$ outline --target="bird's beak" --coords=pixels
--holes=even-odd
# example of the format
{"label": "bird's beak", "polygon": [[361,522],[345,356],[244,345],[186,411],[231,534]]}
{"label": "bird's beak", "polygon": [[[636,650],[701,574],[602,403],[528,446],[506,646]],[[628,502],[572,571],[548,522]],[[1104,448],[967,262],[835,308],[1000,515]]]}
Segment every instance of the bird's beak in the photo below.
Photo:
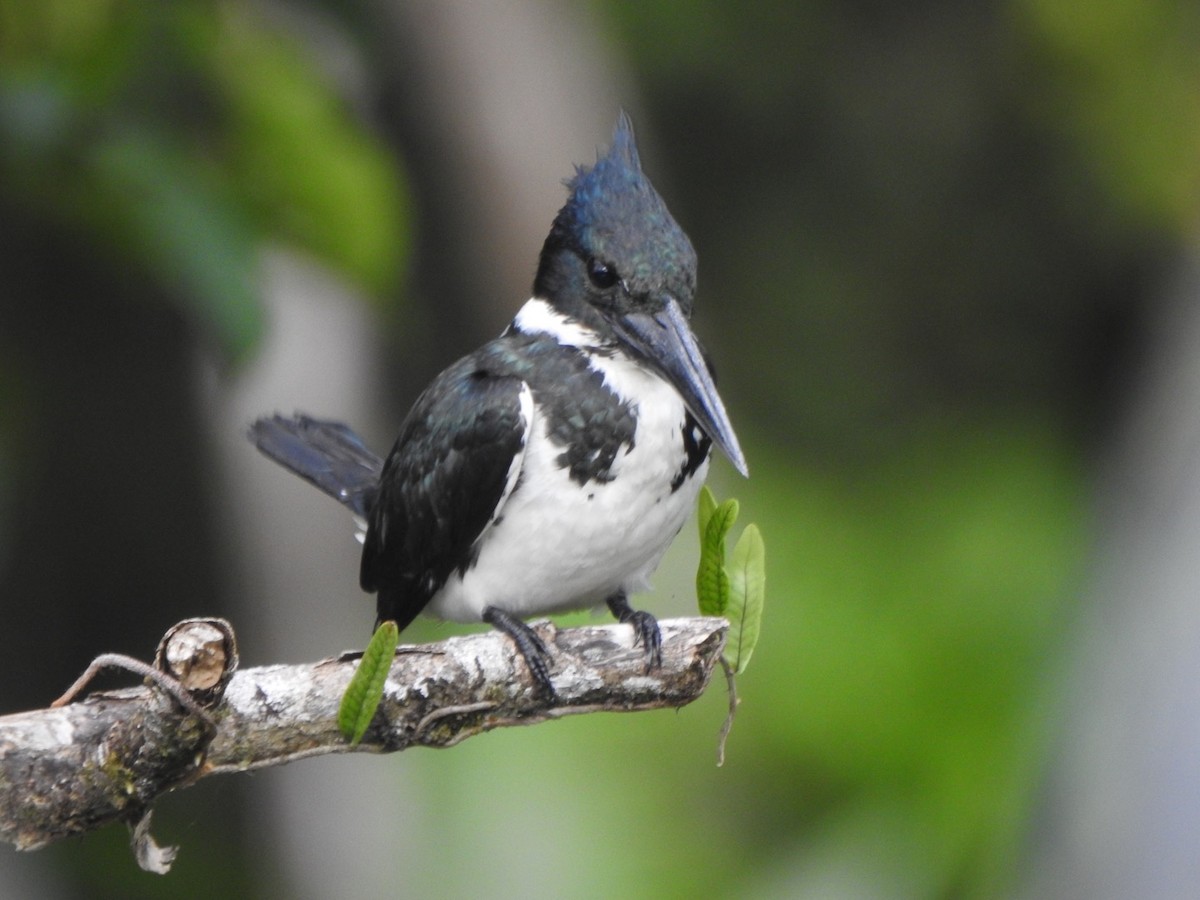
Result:
{"label": "bird's beak", "polygon": [[702,427],[742,475],[748,477],[748,466],[697,341],[677,301],[668,295],[663,308],[656,313],[632,312],[617,319],[613,324],[619,337],[651,367],[664,376],[682,396],[686,405]]}

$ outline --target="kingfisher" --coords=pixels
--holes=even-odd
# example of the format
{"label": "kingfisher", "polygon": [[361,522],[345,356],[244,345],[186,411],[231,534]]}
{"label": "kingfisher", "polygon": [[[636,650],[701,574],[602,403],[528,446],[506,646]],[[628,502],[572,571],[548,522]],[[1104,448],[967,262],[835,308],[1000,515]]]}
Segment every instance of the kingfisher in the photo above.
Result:
{"label": "kingfisher", "polygon": [[263,417],[250,428],[258,450],[349,507],[363,526],[360,586],[377,597],[377,624],[392,619],[402,630],[421,612],[452,621],[488,623],[509,636],[523,657],[536,687],[553,694],[550,651],[525,618],[606,604],[618,621],[629,624],[648,671],[661,664],[661,633],[654,615],[630,606],[630,594],[650,589],[649,579],[695,505],[715,443],[744,477],[749,471],[705,354],[689,324],[696,290],[697,257],[691,243],[642,169],[630,120],[621,112],[609,150],[566,182],[570,197],[555,218],[540,254],[531,296],[501,335],[444,370],[415,401],[387,458],[380,458],[347,426],[302,415]]}

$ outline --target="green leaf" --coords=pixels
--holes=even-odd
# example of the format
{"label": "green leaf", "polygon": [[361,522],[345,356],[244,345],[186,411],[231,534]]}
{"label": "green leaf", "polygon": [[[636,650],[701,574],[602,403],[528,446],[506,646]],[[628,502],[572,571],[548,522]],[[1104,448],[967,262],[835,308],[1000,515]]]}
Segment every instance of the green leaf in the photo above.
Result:
{"label": "green leaf", "polygon": [[729,602],[725,614],[731,624],[724,657],[737,674],[745,671],[759,636],[765,596],[765,549],[761,534],[756,525],[751,524],[746,527],[734,548],[728,572],[729,588]]}
{"label": "green leaf", "polygon": [[729,592],[729,578],[724,566],[726,550],[725,538],[736,520],[738,513],[738,504],[736,500],[730,499],[717,506],[710,512],[701,543],[701,555],[696,578],[697,596],[701,615],[722,616],[728,604]]}
{"label": "green leaf", "polygon": [[393,661],[400,631],[395,621],[382,622],[374,633],[344,694],[338,711],[338,725],[344,736],[354,745],[360,742],[375,713],[381,700],[386,679]]}
{"label": "green leaf", "polygon": [[701,489],[698,505],[698,513],[697,518],[701,545],[703,545],[707,531],[708,524],[717,507],[717,503],[714,494],[708,486],[704,485]]}

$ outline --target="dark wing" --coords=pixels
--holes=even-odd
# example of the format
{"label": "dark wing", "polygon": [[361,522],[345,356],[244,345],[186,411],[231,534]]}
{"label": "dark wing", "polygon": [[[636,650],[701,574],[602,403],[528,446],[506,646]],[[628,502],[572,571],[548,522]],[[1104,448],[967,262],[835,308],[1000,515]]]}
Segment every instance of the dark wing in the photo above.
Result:
{"label": "dark wing", "polygon": [[455,570],[464,571],[474,562],[478,551],[476,540],[490,524],[517,483],[532,418],[532,399],[529,387],[519,378],[481,370],[475,359],[469,356],[441,374],[418,400],[403,425],[395,446],[385,461],[377,501],[369,517],[359,579],[364,590],[378,593],[378,621],[393,619],[402,628],[412,621]]}
{"label": "dark wing", "polygon": [[257,420],[250,428],[250,438],[262,453],[320,489],[349,508],[358,516],[365,516],[373,504],[384,461],[369,450],[355,432],[341,423],[319,420],[298,414],[290,418],[278,415]]}

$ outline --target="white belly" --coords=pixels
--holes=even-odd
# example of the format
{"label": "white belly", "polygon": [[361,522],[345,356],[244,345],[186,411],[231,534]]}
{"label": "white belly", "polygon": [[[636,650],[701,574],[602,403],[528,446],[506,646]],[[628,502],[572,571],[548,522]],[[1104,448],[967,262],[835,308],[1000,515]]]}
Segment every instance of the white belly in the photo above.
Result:
{"label": "white belly", "polygon": [[673,493],[670,485],[683,463],[681,430],[686,410],[677,392],[663,381],[628,361],[595,359],[593,363],[624,396],[639,397],[634,447],[619,455],[612,468],[613,481],[577,484],[556,461],[563,448],[548,440],[545,421],[535,412],[519,484],[502,508],[500,518],[481,535],[477,563],[462,576],[454,573],[426,607],[426,612],[453,621],[478,621],[489,604],[522,617],[596,606],[617,590],[630,594],[648,589],[650,576],[689,515],[707,472],[707,460]]}

